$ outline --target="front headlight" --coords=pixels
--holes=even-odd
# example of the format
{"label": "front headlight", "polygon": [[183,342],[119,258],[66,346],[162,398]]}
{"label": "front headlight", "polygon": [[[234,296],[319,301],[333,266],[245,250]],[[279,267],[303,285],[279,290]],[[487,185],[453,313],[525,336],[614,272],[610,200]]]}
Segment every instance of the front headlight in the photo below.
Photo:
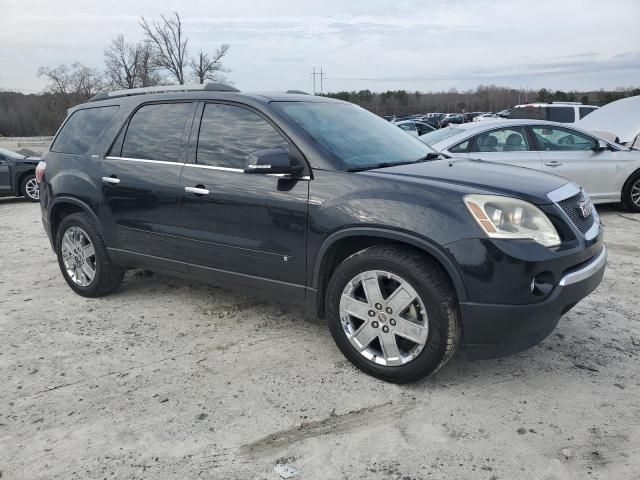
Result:
{"label": "front headlight", "polygon": [[463,200],[469,211],[488,236],[492,238],[515,239],[531,239],[547,247],[559,245],[561,241],[557,231],[546,215],[534,205],[521,200],[509,197],[489,195],[466,195]]}

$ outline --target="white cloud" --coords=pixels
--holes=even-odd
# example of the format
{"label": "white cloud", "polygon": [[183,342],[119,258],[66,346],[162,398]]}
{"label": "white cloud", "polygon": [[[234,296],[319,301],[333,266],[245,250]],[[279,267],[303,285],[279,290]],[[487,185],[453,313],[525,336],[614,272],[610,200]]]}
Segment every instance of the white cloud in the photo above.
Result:
{"label": "white cloud", "polygon": [[[323,66],[329,77],[324,85],[331,90],[369,88],[377,90],[406,88],[423,90],[473,87],[482,82],[537,88],[610,88],[638,83],[640,71],[640,4],[635,0],[619,0],[606,3],[596,0],[521,0],[498,2],[484,0],[414,1],[349,0],[256,2],[247,0],[226,1],[210,0],[180,3],[180,10],[192,49],[214,50],[220,43],[227,42],[233,45],[225,64],[233,70],[230,76],[239,88],[246,90],[311,89],[309,74],[313,66]],[[102,67],[102,51],[111,38],[121,33],[133,40],[140,39],[139,16],[155,17],[172,12],[178,4],[167,0],[133,2],[122,0],[77,2],[65,0],[55,2],[3,0],[0,22],[0,87],[34,91],[42,90],[43,82],[35,76],[39,66],[80,61],[91,66]]]}

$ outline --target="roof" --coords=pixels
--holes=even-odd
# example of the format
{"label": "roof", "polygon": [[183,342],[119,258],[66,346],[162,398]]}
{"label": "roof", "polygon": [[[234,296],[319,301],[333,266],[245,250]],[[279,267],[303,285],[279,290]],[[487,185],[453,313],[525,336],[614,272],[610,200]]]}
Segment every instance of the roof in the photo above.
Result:
{"label": "roof", "polygon": [[229,85],[213,82],[208,84],[196,85],[177,85],[159,86],[120,90],[107,92],[100,92],[90,99],[88,103],[109,101],[115,103],[120,103],[130,101],[134,103],[140,103],[147,101],[178,99],[230,99],[242,97],[249,98],[260,102],[283,101],[317,102],[328,103],[346,103],[340,100],[311,95],[301,91],[291,90],[284,92],[242,92]]}

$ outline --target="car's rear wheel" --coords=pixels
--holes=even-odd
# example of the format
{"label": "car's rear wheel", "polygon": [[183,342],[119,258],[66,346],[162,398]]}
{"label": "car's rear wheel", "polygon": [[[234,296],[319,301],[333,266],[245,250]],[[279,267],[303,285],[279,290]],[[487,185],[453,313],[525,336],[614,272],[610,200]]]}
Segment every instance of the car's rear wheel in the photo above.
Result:
{"label": "car's rear wheel", "polygon": [[640,171],[633,174],[626,182],[622,192],[622,200],[625,205],[630,211],[635,212],[640,212]]}
{"label": "car's rear wheel", "polygon": [[77,293],[86,297],[96,297],[106,295],[114,291],[122,282],[125,271],[113,263],[109,257],[102,237],[91,217],[85,213],[77,213],[68,216],[63,219],[57,231],[56,242],[56,250],[60,269],[68,285]]}
{"label": "car's rear wheel", "polygon": [[343,354],[360,369],[376,377],[398,383],[413,381],[435,372],[446,363],[456,350],[460,335],[459,316],[456,295],[447,275],[437,263],[415,251],[382,245],[368,248],[354,254],[340,264],[331,277],[327,291],[326,304],[331,334]]}
{"label": "car's rear wheel", "polygon": [[30,201],[35,202],[39,202],[40,199],[39,188],[34,174],[29,174],[22,179],[21,184],[21,192],[24,197]]}

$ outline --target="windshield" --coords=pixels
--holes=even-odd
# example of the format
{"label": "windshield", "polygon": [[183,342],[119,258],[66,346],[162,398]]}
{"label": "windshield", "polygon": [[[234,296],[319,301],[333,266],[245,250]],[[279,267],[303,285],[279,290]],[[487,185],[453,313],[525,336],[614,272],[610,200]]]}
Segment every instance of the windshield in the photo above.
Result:
{"label": "windshield", "polygon": [[434,144],[452,136],[464,131],[463,129],[447,126],[447,127],[429,132],[420,137],[421,140],[430,144]]}
{"label": "windshield", "polygon": [[409,135],[395,125],[361,108],[351,104],[306,102],[274,102],[272,105],[311,138],[329,158],[338,170],[349,170],[374,167],[383,163],[391,165],[421,160],[435,151],[423,142]]}
{"label": "windshield", "polygon": [[17,160],[20,160],[25,158],[25,156],[9,150],[2,148],[0,148],[0,155],[2,155],[9,158]]}

